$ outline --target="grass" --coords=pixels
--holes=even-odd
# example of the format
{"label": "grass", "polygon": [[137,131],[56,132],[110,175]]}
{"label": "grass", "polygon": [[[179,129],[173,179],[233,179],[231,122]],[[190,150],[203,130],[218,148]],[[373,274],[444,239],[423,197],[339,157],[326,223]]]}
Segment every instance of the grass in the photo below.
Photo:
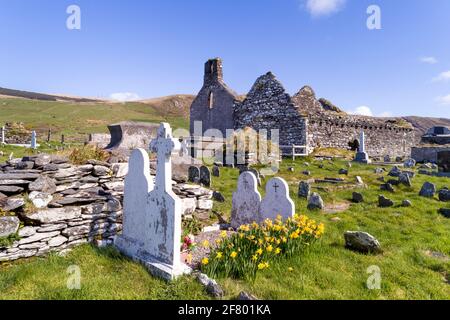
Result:
{"label": "grass", "polygon": [[[168,300],[177,299],[209,299],[202,288],[194,279],[187,277],[182,278],[175,282],[169,284],[161,280],[151,277],[143,266],[124,258],[113,248],[99,249],[86,245],[77,248],[65,257],[61,257],[54,254],[46,258],[37,258],[27,261],[1,266],[0,279],[0,299],[8,300],[21,299],[54,300],[62,300],[115,299],[119,300],[128,299]],[[78,266],[81,277],[80,283],[80,290],[69,290],[67,284],[72,279],[73,273],[69,273],[71,266]]]}
{"label": "grass", "polygon": [[[334,185],[323,185],[329,188],[328,192],[319,190],[326,204],[350,201],[352,191],[362,192],[366,200],[363,204],[353,204],[347,211],[332,215],[306,209],[306,201],[296,196],[298,182],[309,177],[301,175],[302,171],[309,170],[314,178],[338,177],[338,170],[346,166],[347,162],[340,160],[323,162],[325,168],[319,169],[319,163],[311,159],[298,159],[294,161],[286,160],[282,163],[279,175],[288,181],[292,198],[296,205],[297,213],[305,214],[326,226],[323,238],[301,255],[272,264],[270,268],[260,273],[254,283],[226,278],[218,281],[224,288],[228,299],[235,298],[243,289],[263,299],[450,299],[450,286],[444,279],[450,276],[450,264],[448,259],[430,257],[426,251],[440,252],[450,257],[450,221],[438,213],[438,209],[446,205],[436,199],[419,198],[418,193],[424,181],[431,181],[441,188],[450,184],[450,179],[417,175],[413,180],[413,188],[398,187],[395,194],[380,191],[377,175],[373,173],[374,166],[353,164],[347,180],[352,182],[358,174],[369,187],[365,189],[343,190],[333,190]],[[202,288],[190,277],[186,277],[173,284],[168,285],[153,278],[141,266],[121,257],[113,249],[101,250],[86,246],[77,249],[66,258],[54,256],[0,266],[0,298],[30,299],[202,299],[206,297]],[[369,232],[380,241],[383,251],[381,255],[364,255],[344,249],[343,233],[348,230]],[[222,167],[220,179],[213,179],[213,189],[220,191],[226,198],[226,203],[215,203],[215,208],[228,220],[231,207],[232,193],[237,186],[238,170]],[[72,264],[79,265],[83,271],[82,291],[65,290],[66,270]],[[374,265],[381,269],[381,290],[369,290],[366,285],[368,268]],[[377,198],[381,193],[397,202],[395,207],[383,209],[377,207]],[[411,200],[414,207],[408,208],[399,207],[403,199]],[[340,222],[330,221],[335,216],[341,218]],[[288,171],[289,166],[295,168],[294,174]],[[266,178],[260,191],[263,195]],[[305,165],[306,160],[311,166]]]}
{"label": "grass", "polygon": [[101,133],[108,132],[107,125],[123,121],[160,122],[163,121],[170,122],[174,129],[179,128],[188,128],[188,118],[180,115],[185,111],[180,105],[180,110],[176,109],[173,105],[180,101],[180,103],[185,103],[182,97],[168,97],[158,102],[145,104],[136,102],[124,103],[88,103],[54,102],[12,98],[0,98],[0,123],[11,122],[21,122],[25,123],[26,127],[37,131],[39,136],[47,138],[47,131],[51,128],[55,141],[60,139],[61,134],[65,134],[67,138],[73,137],[83,142],[89,133]]}

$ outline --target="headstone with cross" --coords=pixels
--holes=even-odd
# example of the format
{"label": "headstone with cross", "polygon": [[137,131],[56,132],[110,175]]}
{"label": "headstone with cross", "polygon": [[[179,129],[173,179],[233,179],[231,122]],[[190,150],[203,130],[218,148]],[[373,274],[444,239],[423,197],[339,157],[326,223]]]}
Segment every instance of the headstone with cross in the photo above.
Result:
{"label": "headstone with cross", "polygon": [[261,202],[260,212],[262,221],[266,219],[275,220],[277,216],[281,216],[284,220],[295,215],[295,205],[289,195],[289,188],[287,182],[281,178],[277,177],[268,181],[266,185],[266,194],[265,198]]}
{"label": "headstone with cross", "polygon": [[37,147],[37,138],[36,131],[32,131],[31,142],[31,146],[30,144],[31,149],[35,150]]}
{"label": "headstone with cross", "polygon": [[237,189],[233,194],[232,202],[231,225],[235,229],[244,224],[249,224],[255,222],[259,223],[261,220],[260,212],[261,196],[257,188],[257,179],[253,172],[245,171],[239,177]]}
{"label": "headstone with cross", "polygon": [[[171,153],[180,151],[181,147],[179,140],[172,138],[172,131],[168,123],[162,123],[158,131],[157,138],[151,142],[150,149],[157,154],[157,164],[155,184],[153,189],[146,193],[145,204],[139,208],[130,203],[130,206],[125,205],[124,212],[124,224],[128,215],[135,215],[137,219],[136,223],[142,224],[139,234],[131,233],[138,239],[128,238],[124,228],[124,234],[116,239],[116,245],[119,250],[144,264],[153,274],[167,280],[171,280],[185,273],[189,273],[191,269],[181,262],[180,251],[181,229],[181,200],[172,192],[172,172]],[[126,191],[139,188],[138,184],[132,177],[127,184],[128,188],[125,192],[124,199],[132,198]],[[145,171],[141,187],[145,190],[146,182],[151,186],[150,180]],[[140,195],[134,204],[140,206],[143,200]],[[135,170],[130,162],[129,175]],[[139,209],[142,214],[136,214]],[[147,158],[143,155],[145,163]]]}

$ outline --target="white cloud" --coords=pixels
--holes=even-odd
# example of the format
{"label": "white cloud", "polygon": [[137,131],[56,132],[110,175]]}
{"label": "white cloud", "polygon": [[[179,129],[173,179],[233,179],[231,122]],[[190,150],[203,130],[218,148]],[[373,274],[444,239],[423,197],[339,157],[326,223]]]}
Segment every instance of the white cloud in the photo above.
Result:
{"label": "white cloud", "polygon": [[448,71],[443,72],[436,77],[434,78],[433,79],[434,82],[445,81],[449,81],[450,79],[450,70]]}
{"label": "white cloud", "polygon": [[110,95],[110,99],[121,102],[134,101],[139,100],[141,99],[139,95],[135,93],[127,92],[122,92],[120,93],[114,93]]}
{"label": "white cloud", "polygon": [[450,93],[449,95],[437,97],[436,99],[437,103],[443,106],[450,106]]}
{"label": "white cloud", "polygon": [[306,8],[309,13],[314,17],[322,16],[331,14],[337,12],[342,9],[346,2],[346,0],[306,0]]}
{"label": "white cloud", "polygon": [[366,106],[359,106],[354,110],[347,113],[354,115],[369,116],[374,117],[372,116],[379,117],[393,117],[393,113],[388,111],[382,112],[381,114],[377,115],[375,115],[372,111],[370,107]]}
{"label": "white cloud", "polygon": [[430,64],[434,64],[438,63],[438,60],[434,57],[430,56],[428,57],[424,57],[420,58],[420,61],[424,63]]}
{"label": "white cloud", "polygon": [[354,111],[350,111],[349,113],[355,115],[369,116],[373,116],[373,114],[371,110],[368,106],[359,106],[361,107],[357,107]]}

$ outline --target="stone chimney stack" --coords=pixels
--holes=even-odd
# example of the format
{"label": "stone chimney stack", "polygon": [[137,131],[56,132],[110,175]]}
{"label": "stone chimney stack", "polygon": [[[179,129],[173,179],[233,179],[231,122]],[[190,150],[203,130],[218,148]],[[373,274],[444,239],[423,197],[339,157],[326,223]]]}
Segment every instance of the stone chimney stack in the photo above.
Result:
{"label": "stone chimney stack", "polygon": [[210,59],[205,63],[205,67],[204,84],[216,81],[223,81],[223,77],[222,60],[219,58],[214,58],[216,59]]}

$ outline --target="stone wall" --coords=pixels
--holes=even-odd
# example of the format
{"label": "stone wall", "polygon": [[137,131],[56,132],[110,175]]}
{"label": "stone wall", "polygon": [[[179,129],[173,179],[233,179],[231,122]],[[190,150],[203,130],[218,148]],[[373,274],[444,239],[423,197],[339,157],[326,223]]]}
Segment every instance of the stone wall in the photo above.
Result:
{"label": "stone wall", "polygon": [[[205,131],[212,129],[216,129],[222,131],[222,137],[226,137],[226,129],[234,129],[233,114],[233,103],[237,99],[237,95],[223,82],[222,60],[218,59],[213,59],[206,62],[205,69],[204,84],[191,106],[190,113],[190,131],[191,135],[204,135]],[[198,133],[194,132],[194,121],[202,122],[202,132]]]}
{"label": "stone wall", "polygon": [[325,99],[317,100],[314,91],[309,87],[303,87],[292,99],[297,106],[298,112],[307,115],[309,120],[308,132],[309,136],[309,145],[311,149],[319,147],[326,147],[349,149],[349,143],[359,140],[360,131],[364,131],[366,136],[366,149],[370,157],[383,157],[388,155],[392,158],[401,157],[409,157],[411,153],[411,148],[415,143],[415,135],[413,127],[408,123],[401,119],[391,118],[380,118],[364,116],[350,115],[343,112],[337,107],[331,108]]}
{"label": "stone wall", "polygon": [[234,108],[234,129],[241,129],[249,127],[257,131],[263,129],[267,130],[268,139],[271,139],[271,130],[279,130],[280,145],[307,145],[307,118],[298,113],[294,104],[282,85],[271,72],[257,79],[255,83],[243,102],[236,102]]}
{"label": "stone wall", "polygon": [[[109,163],[92,160],[83,165],[72,165],[65,157],[41,154],[41,155],[12,160],[0,165],[0,240],[13,239],[13,243],[7,247],[0,247],[0,262],[48,254],[52,251],[60,252],[81,244],[92,242],[98,245],[111,244],[116,234],[122,231],[122,209],[124,178],[128,171],[128,163]],[[182,213],[187,215],[212,209],[212,191],[202,187],[185,183],[183,178],[173,182],[173,190],[182,200]],[[156,165],[152,161],[151,171],[154,177]]]}
{"label": "stone wall", "polygon": [[430,145],[426,145],[420,146],[414,147],[412,149],[411,157],[418,162],[427,162],[438,163],[438,154],[441,152],[450,152],[450,145],[433,145],[435,146]]}

